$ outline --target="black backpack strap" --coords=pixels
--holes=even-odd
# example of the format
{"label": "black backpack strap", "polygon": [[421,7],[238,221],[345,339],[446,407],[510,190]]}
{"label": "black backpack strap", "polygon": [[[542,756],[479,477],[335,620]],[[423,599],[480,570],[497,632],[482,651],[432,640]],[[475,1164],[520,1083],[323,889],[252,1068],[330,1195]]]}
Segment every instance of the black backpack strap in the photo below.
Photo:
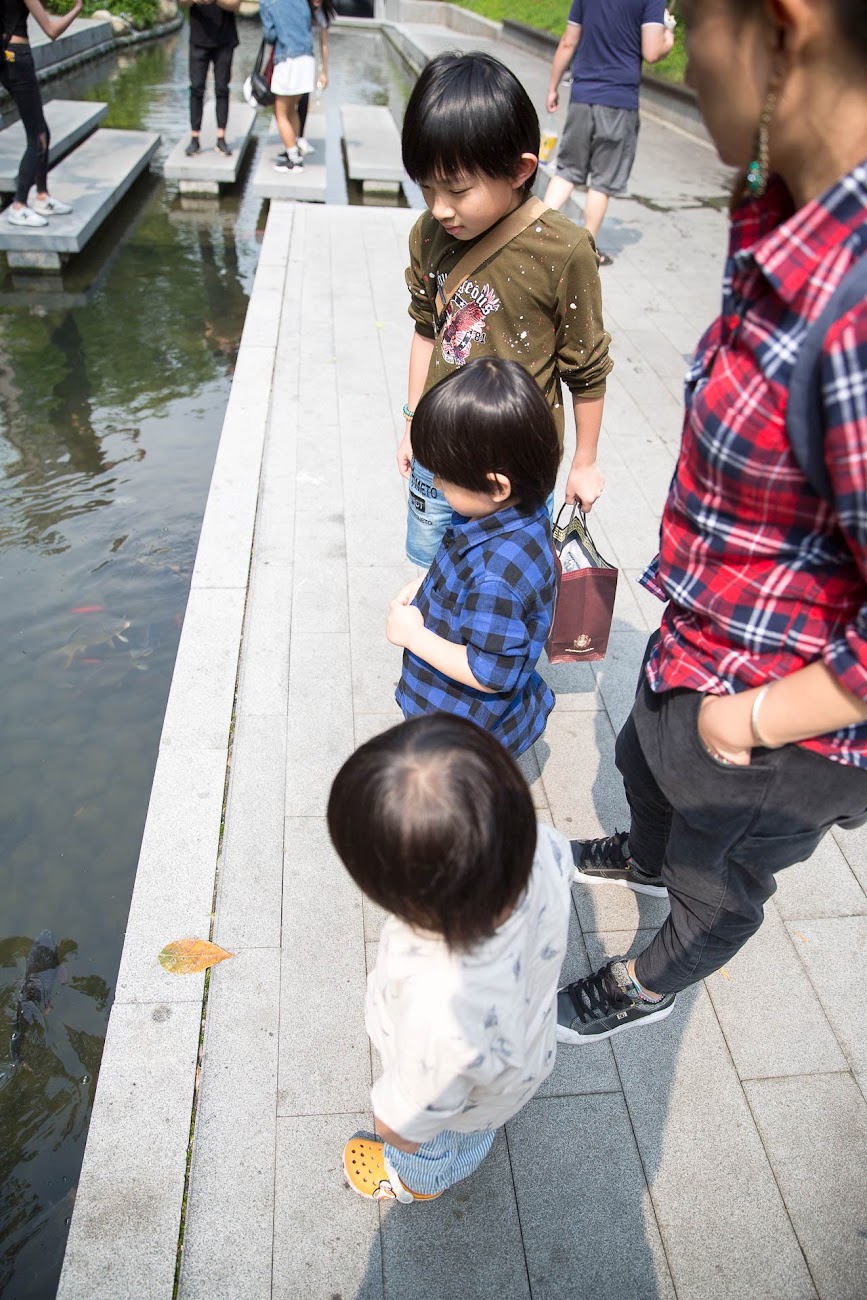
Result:
{"label": "black backpack strap", "polygon": [[827,336],[833,325],[867,297],[867,251],[862,250],[856,262],[849,270],[817,319],[810,327],[799,350],[789,391],[786,418],[787,434],[794,454],[808,482],[819,497],[829,504],[833,503],[833,492],[824,457],[825,424],[820,371],[822,352]]}

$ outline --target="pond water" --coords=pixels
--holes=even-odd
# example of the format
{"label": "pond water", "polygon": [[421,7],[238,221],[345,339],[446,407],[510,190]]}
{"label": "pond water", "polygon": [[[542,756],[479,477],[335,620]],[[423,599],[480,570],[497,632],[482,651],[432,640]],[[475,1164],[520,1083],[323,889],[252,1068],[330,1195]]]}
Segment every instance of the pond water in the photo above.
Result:
{"label": "pond water", "polygon": [[[250,166],[241,194],[189,212],[156,176],[142,179],[70,272],[45,279],[0,273],[0,867],[0,1296],[5,1300],[50,1300],[56,1291],[118,965],[166,699],[183,618],[203,509],[266,215],[264,205],[247,194]],[[160,159],[186,127],[186,32],[84,67],[44,88],[47,97],[102,99],[111,105],[105,125],[159,130],[163,135]],[[390,103],[400,121],[409,84],[374,32],[332,32],[331,84],[323,103],[334,149],[340,102]],[[27,954],[43,930],[52,932],[64,967],[43,1025],[36,1017],[13,1054],[12,1039]],[[258,24],[242,23],[232,94],[237,95],[259,42]],[[267,130],[267,114],[259,114],[257,134]]]}

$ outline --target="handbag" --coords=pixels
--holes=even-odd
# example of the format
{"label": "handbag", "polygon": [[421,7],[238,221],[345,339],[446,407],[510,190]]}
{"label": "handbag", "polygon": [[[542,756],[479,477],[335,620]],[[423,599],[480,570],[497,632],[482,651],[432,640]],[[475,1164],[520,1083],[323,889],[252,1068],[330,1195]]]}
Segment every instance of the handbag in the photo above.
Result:
{"label": "handbag", "polygon": [[570,518],[564,526],[560,522],[563,512],[569,505],[568,501],[560,510],[552,530],[556,575],[556,593],[554,615],[545,648],[550,663],[602,660],[606,653],[612,621],[618,570],[601,556],[589,533],[585,515],[576,502],[572,504]]}
{"label": "handbag", "polygon": [[243,90],[244,98],[253,107],[270,107],[275,103],[275,97],[270,87],[274,66],[274,47],[262,38],[251,75],[244,82]]}
{"label": "handbag", "polygon": [[446,321],[449,302],[464,281],[484,263],[548,210],[548,206],[538,198],[530,197],[518,208],[502,220],[462,257],[437,291],[434,305],[435,317],[435,333],[439,334]]}

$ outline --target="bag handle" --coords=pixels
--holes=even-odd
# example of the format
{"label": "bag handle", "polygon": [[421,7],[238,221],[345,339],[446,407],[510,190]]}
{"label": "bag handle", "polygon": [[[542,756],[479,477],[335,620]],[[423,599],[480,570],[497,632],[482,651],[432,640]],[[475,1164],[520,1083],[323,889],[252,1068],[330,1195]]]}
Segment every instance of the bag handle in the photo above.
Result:
{"label": "bag handle", "polygon": [[[586,541],[595,553],[603,567],[610,568],[617,568],[602,555],[593,539],[587,524],[587,516],[577,499],[573,502],[565,501],[559,510],[553,524],[552,536],[555,552],[559,553],[557,539],[553,537],[553,531],[558,529],[565,535],[575,518],[577,512],[579,516],[579,526],[585,537]],[[572,505],[569,519],[564,527],[559,523],[563,512]]]}
{"label": "bag handle", "polygon": [[435,327],[438,334],[450,301],[459,287],[476,269],[513,239],[549,209],[541,199],[531,197],[501,221],[475,245],[465,253],[436,293],[436,318]]}

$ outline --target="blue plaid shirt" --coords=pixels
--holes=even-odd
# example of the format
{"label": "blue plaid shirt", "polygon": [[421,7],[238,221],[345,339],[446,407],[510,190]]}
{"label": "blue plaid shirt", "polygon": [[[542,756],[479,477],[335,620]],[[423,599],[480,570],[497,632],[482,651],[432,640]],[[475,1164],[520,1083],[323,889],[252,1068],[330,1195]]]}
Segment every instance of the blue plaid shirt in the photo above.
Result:
{"label": "blue plaid shirt", "polygon": [[476,680],[496,693],[490,694],[458,683],[406,650],[395,697],[406,718],[441,711],[465,717],[492,733],[514,756],[523,753],[541,734],[554,703],[553,693],[535,670],[550,628],[555,600],[555,578],[550,519],[545,505],[528,514],[513,506],[480,519],[467,519],[455,513],[435,558],[413,602],[421,610],[425,627],[452,643],[467,645],[469,666]]}

